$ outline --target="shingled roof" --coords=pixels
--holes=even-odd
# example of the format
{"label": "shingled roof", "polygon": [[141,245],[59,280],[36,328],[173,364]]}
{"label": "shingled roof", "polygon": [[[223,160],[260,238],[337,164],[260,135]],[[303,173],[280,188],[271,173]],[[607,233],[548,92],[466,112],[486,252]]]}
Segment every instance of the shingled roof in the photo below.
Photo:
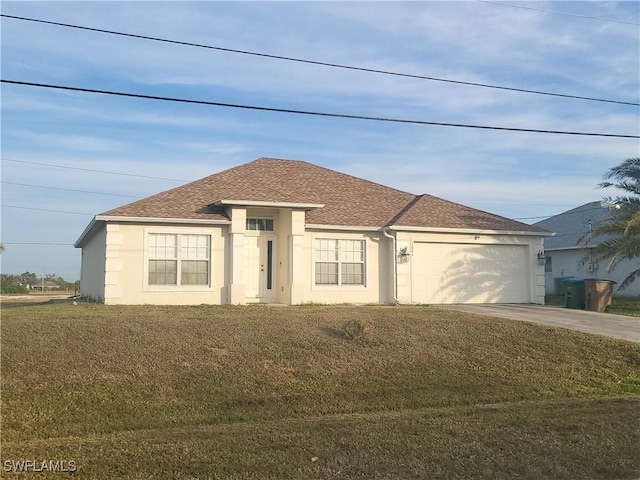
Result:
{"label": "shingled roof", "polygon": [[321,204],[325,207],[306,211],[306,221],[307,225],[326,225],[372,227],[400,226],[473,229],[546,233],[542,229],[428,195],[415,195],[305,162],[268,158],[261,158],[253,161],[103,213],[101,216],[210,220],[228,220],[226,213],[218,204],[223,200],[254,202],[273,202]]}
{"label": "shingled roof", "polygon": [[606,222],[612,220],[611,210],[614,206],[600,201],[594,201],[561,213],[539,222],[534,225],[557,234],[558,235],[545,240],[545,249],[549,250],[558,249],[585,248],[594,246],[609,238],[608,236],[604,236],[593,239],[587,244],[581,243],[587,234],[594,229]]}

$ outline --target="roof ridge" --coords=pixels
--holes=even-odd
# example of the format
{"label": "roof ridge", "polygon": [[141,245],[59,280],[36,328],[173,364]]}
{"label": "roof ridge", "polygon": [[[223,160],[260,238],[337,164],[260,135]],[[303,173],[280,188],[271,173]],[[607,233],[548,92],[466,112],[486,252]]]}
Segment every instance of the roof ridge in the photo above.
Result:
{"label": "roof ridge", "polygon": [[329,172],[332,174],[337,174],[352,178],[359,181],[364,182],[398,192],[404,194],[415,196],[416,194],[383,184],[347,173],[326,167],[302,160],[276,158],[270,157],[261,157],[249,163],[253,163],[262,160],[271,160],[304,164],[317,169]]}

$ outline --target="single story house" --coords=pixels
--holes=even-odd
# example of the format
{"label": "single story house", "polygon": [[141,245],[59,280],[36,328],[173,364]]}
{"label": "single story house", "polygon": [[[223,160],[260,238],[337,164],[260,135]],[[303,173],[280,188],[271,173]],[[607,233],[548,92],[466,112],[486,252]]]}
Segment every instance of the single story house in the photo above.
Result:
{"label": "single story house", "polygon": [[94,216],[74,246],[82,249],[81,294],[108,304],[143,304],[348,303],[544,303],[543,238],[549,234],[542,229],[431,196],[411,194],[302,161],[262,158]]}
{"label": "single story house", "polygon": [[[603,241],[602,237],[589,240],[588,244],[581,240],[599,225],[610,220],[612,209],[616,207],[608,202],[594,201],[564,212],[537,223],[534,225],[557,234],[545,240],[546,263],[545,268],[545,288],[547,294],[562,294],[562,279],[570,277],[579,278],[595,278],[615,281],[619,286],[629,274],[640,266],[640,260],[622,260],[612,272],[607,271],[608,260],[599,261],[589,251]],[[634,284],[619,292],[614,286],[614,295],[635,296],[640,295],[640,285]]]}

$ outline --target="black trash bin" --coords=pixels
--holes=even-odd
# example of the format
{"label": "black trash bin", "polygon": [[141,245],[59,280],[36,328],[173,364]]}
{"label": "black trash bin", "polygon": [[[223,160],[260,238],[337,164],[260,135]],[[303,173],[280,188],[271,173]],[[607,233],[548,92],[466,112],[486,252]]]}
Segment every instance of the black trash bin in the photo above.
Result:
{"label": "black trash bin", "polygon": [[585,309],[585,287],[584,280],[575,278],[562,280],[563,285],[565,288],[565,304],[566,308],[577,309]]}

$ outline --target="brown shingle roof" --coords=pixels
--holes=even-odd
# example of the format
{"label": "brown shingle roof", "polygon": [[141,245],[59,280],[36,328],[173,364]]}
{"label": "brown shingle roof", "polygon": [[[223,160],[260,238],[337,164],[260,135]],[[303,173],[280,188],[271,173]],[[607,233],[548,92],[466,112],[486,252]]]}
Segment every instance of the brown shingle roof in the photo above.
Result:
{"label": "brown shingle roof", "polygon": [[545,233],[545,230],[513,220],[429,195],[425,194],[417,197],[415,202],[406,209],[399,217],[395,223],[396,226],[413,226],[439,228],[449,228],[468,229],[529,232],[538,232]]}
{"label": "brown shingle roof", "polygon": [[392,225],[421,227],[462,228],[525,231],[543,231],[534,227],[427,195],[418,196],[305,162],[267,158],[261,158],[253,161],[103,213],[108,216],[224,220],[228,219],[222,208],[210,206],[222,199],[233,200],[325,204],[323,208],[307,211],[306,224],[383,227]]}

